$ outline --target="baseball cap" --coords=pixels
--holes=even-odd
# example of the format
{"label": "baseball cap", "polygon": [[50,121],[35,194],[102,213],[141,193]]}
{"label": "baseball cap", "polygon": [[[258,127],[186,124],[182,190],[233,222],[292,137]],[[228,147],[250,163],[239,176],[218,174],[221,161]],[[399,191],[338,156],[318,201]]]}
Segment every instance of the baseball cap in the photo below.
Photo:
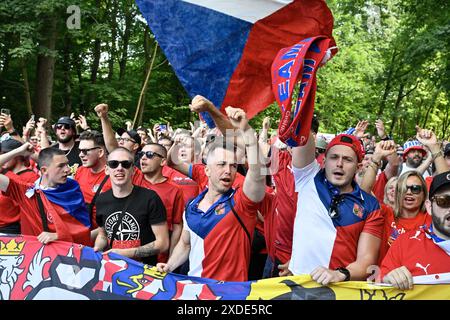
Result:
{"label": "baseball cap", "polygon": [[1,153],[6,153],[16,149],[22,146],[23,143],[13,138],[9,138],[9,139],[2,141],[0,147]]}
{"label": "baseball cap", "polygon": [[121,135],[126,132],[130,137],[132,139],[138,144],[140,145],[141,143],[141,138],[137,131],[132,129],[133,130],[127,130],[123,128],[120,128],[116,131],[119,136],[123,136]]}
{"label": "baseball cap", "polygon": [[427,153],[423,146],[420,142],[416,140],[411,140],[413,141],[407,141],[403,146],[404,151],[403,154],[403,160],[405,161],[407,155],[409,151],[416,150],[417,150],[421,151],[424,157],[428,154]]}
{"label": "baseball cap", "polygon": [[331,141],[328,145],[326,151],[326,153],[328,153],[329,149],[336,145],[343,145],[352,148],[356,155],[357,155],[358,163],[361,162],[364,157],[365,153],[364,148],[362,144],[356,136],[347,134],[340,134],[331,140]]}
{"label": "baseball cap", "polygon": [[444,156],[446,156],[450,154],[450,143],[448,143],[445,145],[444,152]]}
{"label": "baseball cap", "polygon": [[441,188],[448,185],[450,186],[450,170],[446,172],[442,173],[435,176],[434,177],[431,184],[429,192],[429,199],[431,200],[435,193]]}
{"label": "baseball cap", "polygon": [[76,124],[74,120],[69,117],[65,116],[61,117],[60,117],[56,123],[57,124],[66,124],[71,126],[71,127],[75,129],[76,128]]}

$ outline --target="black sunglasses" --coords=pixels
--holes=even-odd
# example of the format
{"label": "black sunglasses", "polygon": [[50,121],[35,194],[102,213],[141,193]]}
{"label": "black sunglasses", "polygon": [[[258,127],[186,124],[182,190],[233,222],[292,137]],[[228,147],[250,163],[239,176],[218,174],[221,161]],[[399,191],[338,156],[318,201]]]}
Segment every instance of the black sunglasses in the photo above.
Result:
{"label": "black sunglasses", "polygon": [[338,205],[342,202],[344,198],[343,195],[336,195],[332,197],[332,198],[330,206],[328,213],[331,219],[337,219],[340,215],[339,209]]}
{"label": "black sunglasses", "polygon": [[108,167],[112,169],[116,169],[119,165],[119,164],[125,169],[129,169],[133,164],[133,162],[131,161],[126,160],[122,161],[114,160],[108,160],[107,163]]}
{"label": "black sunglasses", "polygon": [[68,130],[72,128],[72,126],[68,124],[57,124],[56,127],[56,129],[60,129],[64,128],[64,129]]}
{"label": "black sunglasses", "polygon": [[405,189],[406,193],[408,189],[412,192],[411,193],[415,194],[419,194],[423,191],[423,187],[420,185],[409,185],[411,186],[406,185],[406,191]]}
{"label": "black sunglasses", "polygon": [[431,200],[434,200],[439,207],[444,208],[450,208],[450,195],[443,195],[439,196],[433,196]]}
{"label": "black sunglasses", "polygon": [[145,155],[148,159],[151,159],[156,156],[161,157],[159,158],[164,158],[164,156],[158,153],[151,151],[141,151],[138,153],[139,157],[141,157]]}
{"label": "black sunglasses", "polygon": [[84,154],[82,155],[87,155],[88,152],[95,149],[100,149],[99,145],[98,147],[97,145],[96,147],[84,149],[79,149],[80,153]]}

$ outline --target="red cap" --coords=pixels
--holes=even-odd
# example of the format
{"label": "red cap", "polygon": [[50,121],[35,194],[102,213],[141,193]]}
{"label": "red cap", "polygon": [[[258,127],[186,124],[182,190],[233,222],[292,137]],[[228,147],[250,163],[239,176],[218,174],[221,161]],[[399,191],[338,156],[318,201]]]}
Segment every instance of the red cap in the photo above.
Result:
{"label": "red cap", "polygon": [[365,155],[365,152],[362,144],[356,136],[347,134],[341,134],[330,140],[332,141],[328,144],[325,155],[329,150],[330,148],[336,145],[342,145],[347,146],[353,149],[353,150],[357,156],[358,162],[359,163],[362,161]]}

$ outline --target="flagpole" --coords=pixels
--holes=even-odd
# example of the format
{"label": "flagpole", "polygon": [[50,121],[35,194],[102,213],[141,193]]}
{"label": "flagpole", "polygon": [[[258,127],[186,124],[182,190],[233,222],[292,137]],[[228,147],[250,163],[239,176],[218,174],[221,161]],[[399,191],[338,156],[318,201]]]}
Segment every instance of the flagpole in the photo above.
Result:
{"label": "flagpole", "polygon": [[134,129],[137,123],[139,115],[142,111],[143,114],[143,108],[142,101],[144,97],[147,86],[151,73],[156,56],[158,45],[158,44],[155,40],[155,47],[151,63],[147,72],[146,78],[143,85],[139,98],[135,114],[132,125]]}

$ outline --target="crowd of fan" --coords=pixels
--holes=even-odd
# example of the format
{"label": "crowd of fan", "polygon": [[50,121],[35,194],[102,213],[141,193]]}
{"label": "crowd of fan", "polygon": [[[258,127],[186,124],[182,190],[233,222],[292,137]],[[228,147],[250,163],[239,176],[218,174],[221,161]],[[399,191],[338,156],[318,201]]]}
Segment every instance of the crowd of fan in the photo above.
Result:
{"label": "crowd of fan", "polygon": [[[108,116],[108,105],[100,104],[93,108],[101,124],[101,131],[91,130],[85,117],[63,116],[50,126],[44,118],[31,118],[21,132],[14,127],[11,115],[1,113],[0,233],[32,235],[44,244],[59,240],[83,244],[105,254],[112,252],[155,266],[162,272],[172,272],[229,281],[242,281],[307,273],[320,284],[352,280],[366,280],[369,276],[402,289],[412,288],[415,276],[450,272],[450,145],[438,140],[433,131],[416,127],[417,135],[405,142],[395,141],[387,135],[382,119],[372,123],[361,121],[344,133],[330,136],[319,133],[319,120],[314,116],[309,139],[304,146],[292,148],[280,141],[272,131],[269,117],[264,120],[262,128],[251,128],[244,110],[228,107],[223,113],[204,97],[196,96],[189,107],[193,113],[208,112],[215,124],[213,130],[200,121],[189,129],[173,128],[168,124],[157,124],[152,129],[141,127],[134,129],[128,121],[123,128],[113,128]],[[370,135],[367,128],[373,125],[377,134]]]}

